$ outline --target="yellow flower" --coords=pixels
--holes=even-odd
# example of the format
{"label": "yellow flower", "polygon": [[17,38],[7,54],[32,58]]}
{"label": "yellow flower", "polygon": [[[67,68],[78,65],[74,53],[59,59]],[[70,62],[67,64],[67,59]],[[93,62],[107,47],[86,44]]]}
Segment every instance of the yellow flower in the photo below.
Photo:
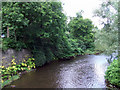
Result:
{"label": "yellow flower", "polygon": [[26,64],[22,63],[21,62],[22,66],[26,66],[24,65]]}
{"label": "yellow flower", "polygon": [[5,81],[1,80],[2,83]]}
{"label": "yellow flower", "polygon": [[12,59],[12,61],[16,60],[14,59],[16,58]]}
{"label": "yellow flower", "polygon": [[29,71],[31,68],[28,68]]}
{"label": "yellow flower", "polygon": [[21,70],[24,70],[22,67]]}
{"label": "yellow flower", "polygon": [[23,65],[26,66],[27,66],[27,64]]}
{"label": "yellow flower", "polygon": [[12,67],[15,68],[15,66]]}
{"label": "yellow flower", "polygon": [[3,59],[7,57],[2,57]]}
{"label": "yellow flower", "polygon": [[15,61],[13,64],[16,65]]}
{"label": "yellow flower", "polygon": [[35,66],[34,67],[35,69]]}
{"label": "yellow flower", "polygon": [[9,70],[9,66],[8,68],[5,69]]}
{"label": "yellow flower", "polygon": [[33,57],[32,60],[35,60]]}
{"label": "yellow flower", "polygon": [[1,67],[4,68],[4,66]]}

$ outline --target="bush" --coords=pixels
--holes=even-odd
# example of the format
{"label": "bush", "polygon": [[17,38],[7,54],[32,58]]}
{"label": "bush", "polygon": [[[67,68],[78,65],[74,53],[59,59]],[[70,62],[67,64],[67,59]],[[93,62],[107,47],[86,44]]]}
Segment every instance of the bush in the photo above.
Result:
{"label": "bush", "polygon": [[19,51],[24,48],[27,48],[24,42],[20,41],[15,41],[12,39],[8,38],[4,38],[2,41],[2,47],[0,47],[4,50],[7,50],[9,48],[16,49],[14,50],[19,50]]}
{"label": "bush", "polygon": [[106,76],[105,74],[105,79],[107,79],[110,83],[119,87],[120,87],[120,68],[118,64],[118,60],[113,60],[113,61],[110,65],[109,67],[108,65],[107,71],[105,72]]}
{"label": "bush", "polygon": [[55,59],[55,57],[51,49],[50,48],[46,48],[45,53],[46,58],[47,62],[49,62]]}
{"label": "bush", "polygon": [[46,57],[43,49],[42,48],[37,50],[36,50],[33,52],[35,60],[35,65],[37,66],[41,66],[45,64],[46,62]]}
{"label": "bush", "polygon": [[87,55],[90,54],[94,54],[95,52],[91,50],[88,49],[83,53]]}

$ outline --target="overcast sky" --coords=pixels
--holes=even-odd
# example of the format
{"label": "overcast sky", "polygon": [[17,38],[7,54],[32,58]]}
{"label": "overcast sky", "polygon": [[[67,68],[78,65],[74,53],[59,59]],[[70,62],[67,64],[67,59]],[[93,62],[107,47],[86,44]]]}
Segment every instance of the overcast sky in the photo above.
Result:
{"label": "overcast sky", "polygon": [[102,27],[99,25],[99,21],[98,18],[92,17],[93,15],[93,11],[98,8],[102,0],[60,0],[65,4],[63,5],[64,13],[68,16],[76,16],[76,12],[80,12],[78,11],[83,10],[84,11],[83,16],[84,18],[88,18],[92,20],[94,24],[100,28]]}

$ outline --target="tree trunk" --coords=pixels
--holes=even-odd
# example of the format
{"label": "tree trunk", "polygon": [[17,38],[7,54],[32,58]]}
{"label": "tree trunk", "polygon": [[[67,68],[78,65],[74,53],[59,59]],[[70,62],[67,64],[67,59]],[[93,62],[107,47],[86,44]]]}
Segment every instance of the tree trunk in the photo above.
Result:
{"label": "tree trunk", "polygon": [[15,43],[17,40],[16,33],[16,29],[15,32]]}
{"label": "tree trunk", "polygon": [[7,27],[7,38],[9,38],[9,27]]}

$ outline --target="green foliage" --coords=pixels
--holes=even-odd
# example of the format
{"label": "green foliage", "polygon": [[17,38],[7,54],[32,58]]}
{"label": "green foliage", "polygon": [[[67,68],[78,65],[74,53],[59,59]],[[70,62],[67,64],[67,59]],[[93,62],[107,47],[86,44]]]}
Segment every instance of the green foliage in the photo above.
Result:
{"label": "green foliage", "polygon": [[[83,54],[84,51],[82,48],[83,46],[82,46],[82,43],[79,43],[77,39],[70,38],[69,41],[71,45],[71,47],[73,51],[72,51],[75,55],[80,55]],[[80,44],[81,44],[81,45]]]}
{"label": "green foliage", "polygon": [[37,66],[41,66],[46,63],[46,59],[45,54],[43,50],[44,49],[39,49],[39,51],[37,50],[36,49],[34,53],[33,53],[36,60],[35,61],[35,65]]}
{"label": "green foliage", "polygon": [[[62,6],[61,2],[13,2],[3,2],[2,10],[3,10],[2,16],[3,19],[2,24],[3,28],[3,32],[2,33],[6,36],[3,40],[3,50],[5,50],[9,48],[20,50],[24,48],[27,48],[31,50],[35,59],[35,62],[36,66],[41,66],[44,64],[53,60],[67,58],[78,55],[83,53],[85,49],[93,47],[92,43],[94,38],[93,37],[92,29],[93,27],[92,22],[88,19],[83,19],[81,14],[79,12],[77,15],[76,19],[71,20],[70,29],[70,34],[66,34],[67,31],[69,33],[67,22],[67,17],[63,14],[62,10]],[[9,37],[7,37],[7,31],[9,28]],[[71,26],[73,22],[74,27],[78,28],[74,30],[75,29]]]}
{"label": "green foliage", "polygon": [[96,52],[92,50],[87,49],[84,53],[88,55],[92,54],[96,54]]}
{"label": "green foliage", "polygon": [[49,48],[45,48],[45,55],[47,59],[47,62],[49,62],[55,59],[55,57],[51,49]]}
{"label": "green foliage", "polygon": [[104,0],[99,9],[94,12],[95,16],[100,17],[101,21],[101,25],[102,24],[105,26],[100,30],[96,29],[95,32],[96,30],[95,39],[96,37],[95,42],[96,50],[104,51],[104,53],[109,55],[117,50],[118,42],[118,26],[117,28],[118,22],[118,14],[117,16],[118,10],[118,1],[116,0],[110,0],[112,1]]}
{"label": "green foliage", "polygon": [[120,68],[118,64],[118,60],[114,60],[110,65],[109,67],[108,65],[107,71],[105,72],[106,76],[105,74],[105,79],[106,79],[112,84],[120,87]]}
{"label": "green foliage", "polygon": [[10,76],[9,80],[7,80],[3,82],[2,82],[1,86],[2,88],[7,85],[11,83],[11,82],[16,80],[19,79],[20,76],[19,75],[15,75],[11,77]]}
{"label": "green foliage", "polygon": [[[118,2],[120,1],[116,0],[104,0],[99,9],[94,12],[95,16],[100,17],[100,18],[102,22],[100,23],[104,25],[104,27],[100,30],[99,31],[96,27],[95,42],[96,49],[95,47],[95,49],[100,51],[104,51],[105,54],[113,56],[112,55],[112,53],[116,53],[117,50],[119,45],[117,44],[119,43],[118,40],[118,17],[119,19],[118,12]],[[114,60],[108,67],[106,72],[105,79],[107,79],[111,84],[116,85],[120,87],[120,74],[119,59],[118,60]],[[108,62],[112,62],[110,61],[112,57],[109,60],[108,58]]]}
{"label": "green foliage", "polygon": [[[30,5],[29,3],[24,3],[20,2],[22,3],[15,2],[17,3],[9,2],[2,2],[2,34],[4,34],[6,36],[3,40],[3,50],[9,48],[13,48],[19,50],[23,49],[21,48],[26,48],[25,44],[22,38],[23,38],[23,33],[20,32],[24,32],[24,28],[28,26],[29,22],[29,19],[26,17],[29,17],[25,15],[29,13],[30,13],[27,9]],[[7,36],[7,29],[9,29],[9,38],[6,38]],[[28,11],[28,12],[26,12],[25,11],[26,8],[26,11]],[[32,10],[32,7],[31,8]]]}
{"label": "green foliage", "polygon": [[19,65],[15,63],[15,59],[13,57],[13,60],[11,62],[11,66],[10,66],[6,68],[3,66],[0,67],[1,74],[2,76],[2,80],[3,82],[11,78],[12,76],[20,74],[19,73],[19,72],[28,71],[32,69],[32,68],[36,68],[35,67],[34,59],[35,60],[34,58],[30,58],[27,60],[25,60],[20,64]]}
{"label": "green foliage", "polygon": [[94,44],[95,42],[95,50],[104,51],[105,54],[109,55],[114,52],[115,52],[116,49],[117,51],[118,41],[118,35],[117,37],[118,33],[117,32],[111,31],[107,32],[103,30],[96,30],[95,39],[96,37]]}
{"label": "green foliage", "polygon": [[9,38],[4,38],[2,41],[2,48],[3,50],[7,50],[9,48],[15,49],[20,51],[21,49],[26,48],[25,42],[24,44],[22,41],[18,41],[14,42],[14,40]]}
{"label": "green foliage", "polygon": [[94,48],[94,32],[92,30],[93,28],[92,21],[88,19],[83,19],[83,16],[82,18],[81,13],[80,15],[78,12],[77,17],[73,17],[68,25],[70,30],[70,32],[73,36],[73,38],[77,39],[77,43],[79,43],[78,47],[79,47],[84,50],[88,49],[89,48]]}

